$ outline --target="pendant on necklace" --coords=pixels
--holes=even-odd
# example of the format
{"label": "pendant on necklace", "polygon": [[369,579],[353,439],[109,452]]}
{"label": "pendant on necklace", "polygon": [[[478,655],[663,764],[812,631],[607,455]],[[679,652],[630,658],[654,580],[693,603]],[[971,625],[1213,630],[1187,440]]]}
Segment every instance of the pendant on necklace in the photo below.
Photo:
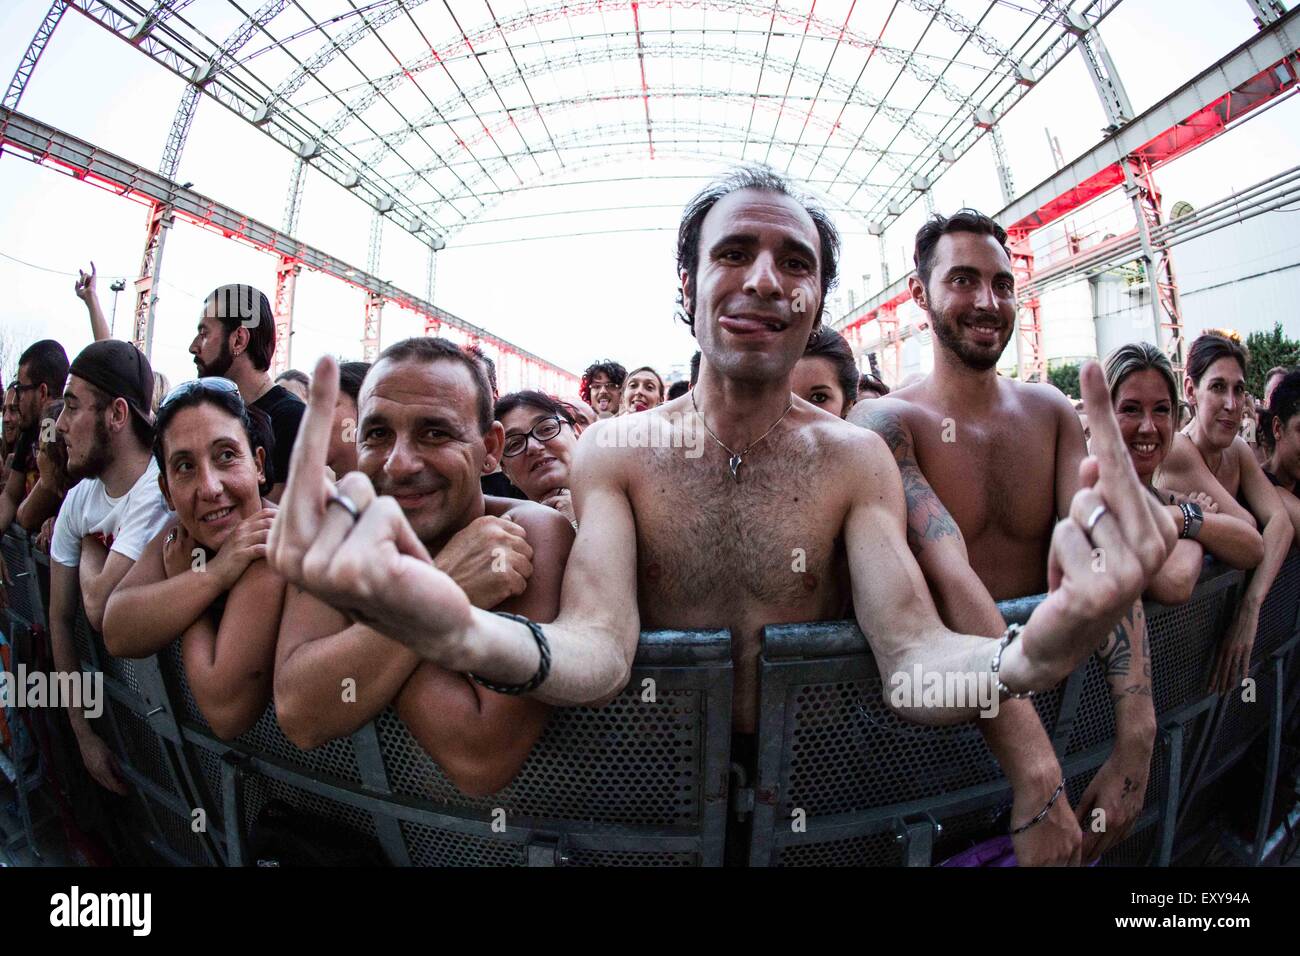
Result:
{"label": "pendant on necklace", "polygon": [[743,461],[740,455],[736,454],[737,455],[732,455],[729,461],[730,472],[733,479],[738,482],[738,469],[743,462]]}

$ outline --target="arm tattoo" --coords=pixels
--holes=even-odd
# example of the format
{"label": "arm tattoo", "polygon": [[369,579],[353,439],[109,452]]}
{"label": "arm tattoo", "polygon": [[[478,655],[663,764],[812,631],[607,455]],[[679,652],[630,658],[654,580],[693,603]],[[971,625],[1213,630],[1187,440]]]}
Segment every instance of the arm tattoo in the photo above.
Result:
{"label": "arm tattoo", "polygon": [[[1097,653],[1107,681],[1110,686],[1112,700],[1118,700],[1128,696],[1151,696],[1151,672],[1149,648],[1147,639],[1145,613],[1139,601],[1130,609],[1120,624],[1116,626]],[[1141,669],[1139,673],[1133,673],[1133,643],[1138,643],[1141,660]]]}
{"label": "arm tattoo", "polygon": [[948,511],[930,485],[916,462],[911,442],[896,413],[872,410],[860,416],[858,423],[880,435],[893,453],[903,482],[907,511],[907,536],[909,545],[914,555],[918,555],[924,548],[925,542],[953,535],[960,537],[960,530]]}

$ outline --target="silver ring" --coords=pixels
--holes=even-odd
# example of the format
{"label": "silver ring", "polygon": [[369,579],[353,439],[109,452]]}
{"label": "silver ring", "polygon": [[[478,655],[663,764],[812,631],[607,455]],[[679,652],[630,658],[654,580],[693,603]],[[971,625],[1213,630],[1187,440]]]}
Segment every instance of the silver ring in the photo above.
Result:
{"label": "silver ring", "polygon": [[177,532],[176,528],[172,528],[169,532],[164,542],[168,544],[176,542],[177,537]]}
{"label": "silver ring", "polygon": [[1108,507],[1104,504],[1099,504],[1090,515],[1085,524],[1085,530],[1090,536],[1100,520],[1108,511]]}
{"label": "silver ring", "polygon": [[355,524],[360,518],[360,512],[355,503],[350,497],[342,494],[334,493],[327,498],[326,509],[331,505],[337,505],[343,508],[352,518]]}

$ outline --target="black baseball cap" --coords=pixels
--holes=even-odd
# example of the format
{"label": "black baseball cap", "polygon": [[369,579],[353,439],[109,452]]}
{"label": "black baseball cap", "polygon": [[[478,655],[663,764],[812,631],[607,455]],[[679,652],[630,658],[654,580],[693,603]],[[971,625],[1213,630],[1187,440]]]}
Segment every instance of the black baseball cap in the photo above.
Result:
{"label": "black baseball cap", "polygon": [[152,424],[152,397],[154,389],[153,371],[147,359],[141,351],[131,344],[120,340],[109,339],[95,342],[83,349],[72,362],[69,372],[95,386],[113,398],[123,398],[130,409],[147,423]]}

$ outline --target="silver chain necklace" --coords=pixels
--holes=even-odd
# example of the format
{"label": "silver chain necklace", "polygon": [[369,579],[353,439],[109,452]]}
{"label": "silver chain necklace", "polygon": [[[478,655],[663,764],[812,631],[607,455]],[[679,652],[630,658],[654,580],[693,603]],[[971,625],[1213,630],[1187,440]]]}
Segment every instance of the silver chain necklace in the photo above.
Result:
{"label": "silver chain necklace", "polygon": [[728,446],[712,431],[697,404],[693,388],[691,394],[693,408],[699,417],[706,430],[716,443],[727,452],[730,457],[729,462],[730,473],[734,481],[739,481],[738,472],[739,467],[744,463],[744,456],[753,448],[764,440],[786,416],[793,406],[792,397],[782,415],[760,436],[739,452],[735,452]]}

